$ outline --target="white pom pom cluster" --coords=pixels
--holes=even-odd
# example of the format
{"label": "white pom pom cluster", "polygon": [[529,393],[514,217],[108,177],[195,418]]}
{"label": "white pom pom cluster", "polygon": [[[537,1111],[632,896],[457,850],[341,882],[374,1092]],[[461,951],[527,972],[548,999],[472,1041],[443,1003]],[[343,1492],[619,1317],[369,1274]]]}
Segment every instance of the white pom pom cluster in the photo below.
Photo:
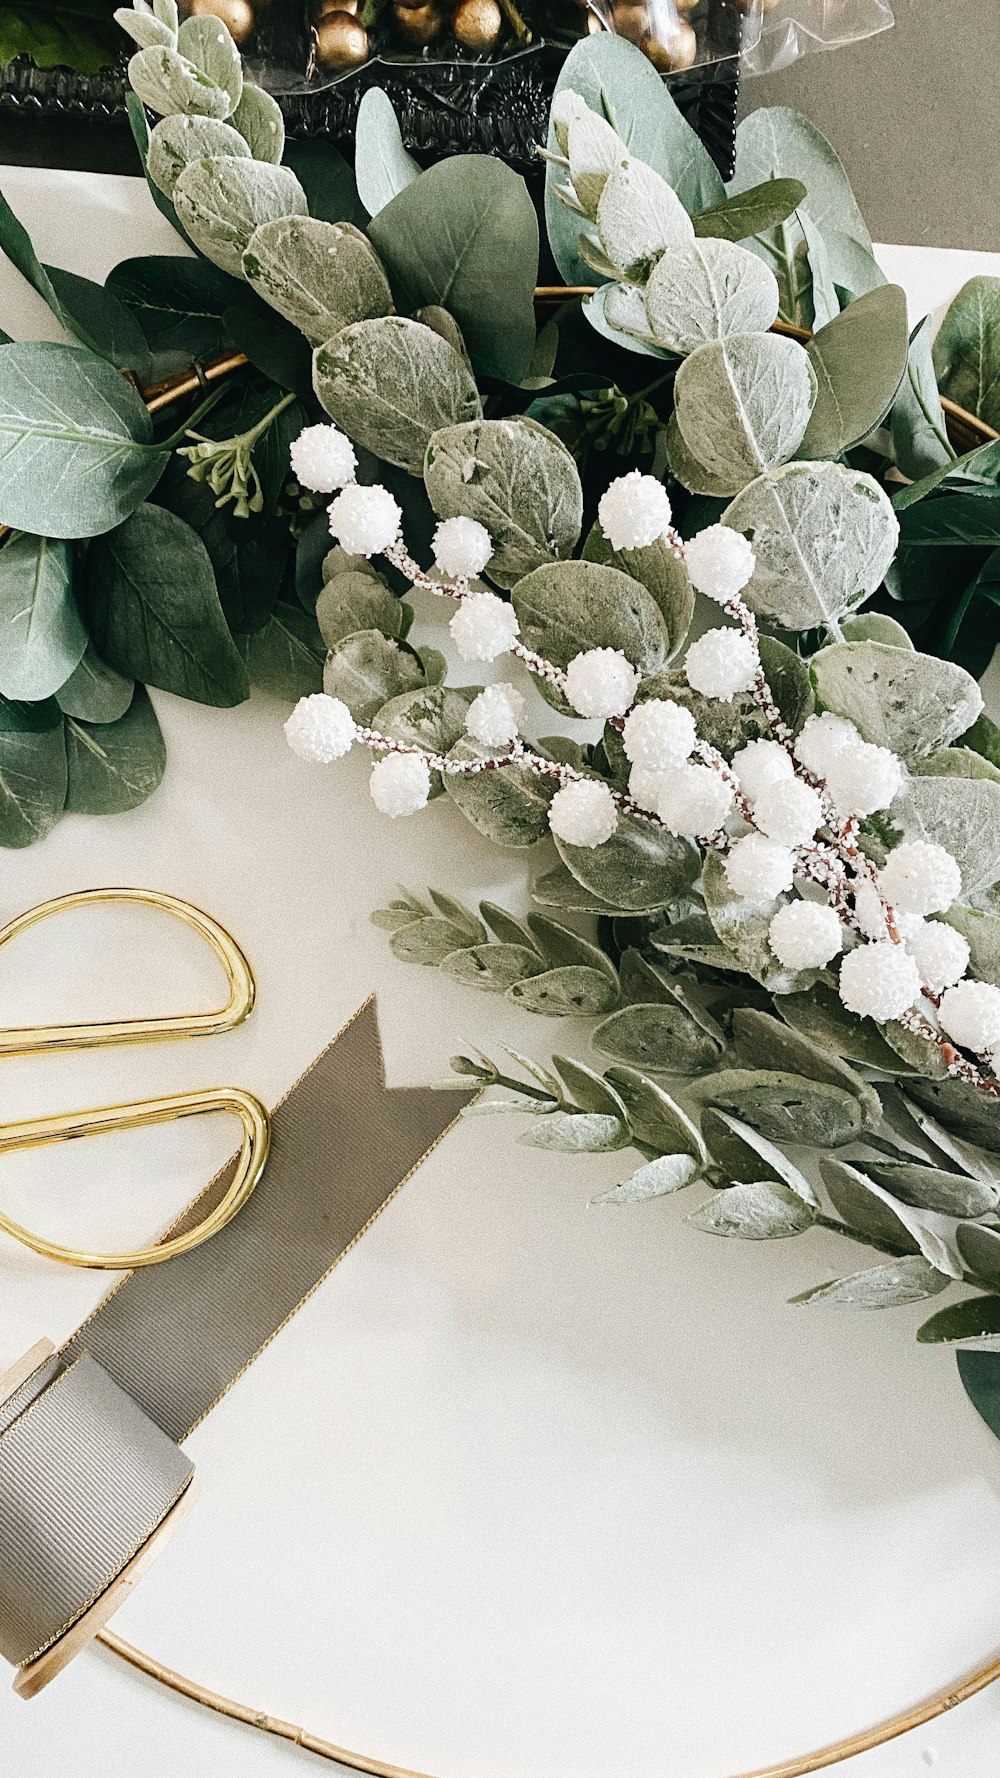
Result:
{"label": "white pom pom cluster", "polygon": [[471,593],[463,598],[449,626],[451,636],[460,655],[466,660],[488,662],[509,651],[519,632],[519,623],[512,606],[492,592]]}
{"label": "white pom pom cluster", "polygon": [[866,816],[889,807],[902,786],[903,776],[901,763],[889,749],[864,742],[850,742],[836,750],[825,775],[827,787],[838,812],[843,816]]}
{"label": "white pom pom cluster", "polygon": [[886,902],[903,913],[923,916],[946,911],[961,893],[961,873],[957,862],[947,850],[939,845],[919,840],[898,844],[890,854],[878,877],[879,887]]}
{"label": "white pom pom cluster", "polygon": [[924,986],[936,995],[958,983],[965,974],[970,958],[970,947],[965,938],[950,926],[937,921],[922,922],[916,932],[906,940],[906,947],[916,964]]}
{"label": "white pom pom cluster", "polygon": [[661,774],[661,785],[656,804],[656,813],[667,828],[676,835],[689,838],[712,836],[722,828],[732,810],[733,792],[725,780],[708,766],[695,763],[685,763],[668,773]]}
{"label": "white pom pom cluster", "polygon": [[860,742],[861,736],[853,723],[831,712],[808,717],[794,744],[793,751],[801,765],[819,779],[825,779],[835,757],[845,746]]}
{"label": "white pom pom cluster", "polygon": [[632,703],[639,681],[639,675],[621,650],[602,647],[580,653],[571,660],[566,671],[566,697],[575,710],[585,717],[606,719],[622,716]]}
{"label": "white pom pom cluster", "polygon": [[828,905],[805,900],[797,900],[788,903],[778,910],[769,926],[769,944],[776,957],[785,967],[796,970],[822,968],[843,949],[843,928],[838,913]]}
{"label": "white pom pom cluster", "polygon": [[649,699],[633,708],[626,719],[622,733],[625,754],[633,765],[657,773],[678,766],[688,759],[697,739],[696,723],[692,713],[672,699]]}
{"label": "white pom pom cluster", "polygon": [[380,812],[392,818],[406,816],[417,812],[428,804],[431,784],[430,770],[425,760],[417,754],[389,753],[375,764],[370,777],[369,786],[371,797]]}
{"label": "white pom pom cluster", "polygon": [[316,492],[331,493],[354,481],[357,467],[357,458],[349,439],[335,425],[319,424],[304,429],[290,445],[290,462],[293,473],[301,486]]}
{"label": "white pom pom cluster", "polygon": [[347,553],[368,557],[385,552],[395,543],[399,535],[402,515],[399,505],[386,488],[380,484],[364,485],[352,483],[345,487],[329,507],[330,533]]}
{"label": "white pom pom cluster", "polygon": [[629,775],[628,788],[629,794],[642,809],[655,813],[657,809],[667,775],[664,771],[637,766],[633,766]]}
{"label": "white pom pom cluster", "polygon": [[693,690],[720,701],[730,702],[739,694],[750,689],[754,682],[758,665],[756,652],[748,638],[735,628],[719,628],[708,631],[694,641],[688,649],[684,664],[687,681]]}
{"label": "white pom pom cluster", "polygon": [[301,697],[283,727],[290,748],[300,758],[311,763],[328,764],[346,755],[356,738],[356,725],[348,707],[342,700],[322,693]]}
{"label": "white pom pom cluster", "polygon": [[752,805],[763,791],[775,784],[794,778],[794,767],[787,750],[776,742],[762,739],[748,743],[734,755],[731,764],[745,795]]}
{"label": "white pom pom cluster", "polygon": [[597,780],[581,779],[564,784],[557,792],[549,807],[549,822],[552,832],[567,844],[593,849],[607,842],[617,827],[617,809],[609,787]]}
{"label": "white pom pom cluster", "polygon": [[603,533],[614,550],[641,548],[649,545],[665,535],[671,525],[672,511],[670,501],[663,485],[653,476],[634,470],[612,482],[599,500],[598,516]]}
{"label": "white pom pom cluster", "polygon": [[752,833],[737,841],[729,851],[725,867],[727,879],[732,890],[740,898],[765,902],[773,899],[792,888],[794,871],[794,856],[787,847],[759,833]]}
{"label": "white pom pom cluster", "polygon": [[791,848],[806,844],[813,839],[823,817],[822,803],[816,790],[799,778],[794,777],[788,780],[780,780],[763,787],[756,799],[753,809],[754,824],[769,837]]}
{"label": "white pom pom cluster", "polygon": [[920,975],[916,963],[903,947],[887,939],[860,945],[845,957],[840,970],[839,993],[843,1006],[860,1017],[870,1017],[881,1023],[897,1019],[918,999],[921,989]]}
{"label": "white pom pom cluster", "polygon": [[990,984],[965,979],[947,989],[943,994],[939,1010],[940,1025],[956,1044],[980,1054],[987,1052],[1000,1042],[1000,989]]}
{"label": "white pom pom cluster", "polygon": [[444,520],[437,525],[432,540],[432,548],[435,562],[440,571],[451,579],[472,578],[482,573],[493,555],[492,539],[486,527],[479,522],[467,517],[458,516]]}
{"label": "white pom pom cluster", "polygon": [[487,687],[475,697],[470,705],[466,721],[467,731],[477,740],[488,747],[506,747],[517,739],[524,710],[524,699],[521,693],[509,683],[498,683]]}
{"label": "white pom pom cluster", "polygon": [[684,545],[684,557],[690,579],[695,589],[722,605],[735,598],[751,579],[755,568],[755,555],[749,541],[740,533],[723,524],[715,524],[701,531]]}

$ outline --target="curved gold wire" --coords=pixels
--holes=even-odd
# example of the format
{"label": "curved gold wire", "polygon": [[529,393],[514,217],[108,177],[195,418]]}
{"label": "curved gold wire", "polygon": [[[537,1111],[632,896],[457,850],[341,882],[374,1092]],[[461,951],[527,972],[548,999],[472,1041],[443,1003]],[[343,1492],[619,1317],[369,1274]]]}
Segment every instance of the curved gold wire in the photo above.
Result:
{"label": "curved gold wire", "polygon": [[[111,1652],[154,1681],[204,1707],[263,1732],[281,1738],[321,1758],[339,1763],[371,1778],[432,1778],[427,1774],[342,1748],[302,1727],[226,1697],[177,1672],[105,1628],[96,1638]],[[865,1730],[805,1754],[738,1774],[730,1774],[728,1778],[803,1778],[871,1750],[941,1716],[1000,1679],[1000,1657],[995,1656],[964,1679]]]}
{"label": "curved gold wire", "polygon": [[131,1270],[155,1265],[195,1248],[223,1228],[239,1211],[253,1192],[266,1162],[270,1138],[270,1125],[267,1112],[255,1096],[237,1088],[214,1088],[74,1113],[65,1113],[0,1127],[0,1157],[12,1152],[113,1131],[137,1128],[216,1111],[228,1111],[239,1118],[243,1127],[243,1142],[233,1179],[218,1203],[197,1225],[152,1246],[125,1253],[97,1253],[74,1249],[39,1237],[0,1211],[0,1230],[43,1257],[76,1267],[104,1270]]}
{"label": "curved gold wire", "polygon": [[224,969],[229,989],[228,1003],[219,1011],[0,1030],[0,1057],[138,1042],[213,1035],[235,1028],[249,1016],[255,1001],[255,981],[247,958],[235,940],[213,918],[186,901],[162,891],[121,887],[79,890],[48,900],[26,911],[0,929],[0,949],[39,922],[74,908],[92,905],[130,903],[149,906],[183,922],[203,939]]}

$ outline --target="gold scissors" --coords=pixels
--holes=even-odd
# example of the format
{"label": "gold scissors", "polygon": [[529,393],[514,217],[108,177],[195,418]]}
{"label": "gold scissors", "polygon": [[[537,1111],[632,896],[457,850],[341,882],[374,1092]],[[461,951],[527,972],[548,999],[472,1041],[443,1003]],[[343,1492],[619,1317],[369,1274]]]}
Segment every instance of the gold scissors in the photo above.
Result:
{"label": "gold scissors", "polygon": [[[0,1127],[0,1155],[98,1133],[137,1128],[216,1111],[226,1111],[238,1117],[244,1134],[233,1177],[222,1196],[198,1223],[151,1246],[127,1253],[95,1253],[68,1248],[32,1233],[0,1211],[0,1230],[44,1257],[78,1267],[123,1271],[154,1265],[193,1248],[223,1228],[247,1201],[260,1178],[267,1156],[271,1129],[267,1112],[257,1097],[239,1088],[214,1088],[30,1120]],[[257,993],[250,964],[236,941],[213,918],[186,901],[161,891],[132,888],[100,888],[74,892],[41,903],[0,928],[0,948],[42,920],[73,908],[111,903],[141,904],[166,913],[196,931],[221,963],[230,989],[227,1003],[220,1011],[0,1030],[0,1057],[207,1036],[234,1029],[250,1015]]]}

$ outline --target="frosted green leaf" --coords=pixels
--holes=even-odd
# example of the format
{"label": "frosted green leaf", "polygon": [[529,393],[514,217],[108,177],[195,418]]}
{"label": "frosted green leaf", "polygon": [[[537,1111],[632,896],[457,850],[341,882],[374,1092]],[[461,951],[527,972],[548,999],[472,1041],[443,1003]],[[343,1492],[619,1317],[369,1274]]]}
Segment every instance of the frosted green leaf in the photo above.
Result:
{"label": "frosted green leaf", "polygon": [[551,870],[540,875],[533,880],[531,892],[533,898],[540,906],[558,908],[565,911],[609,914],[622,911],[582,886],[564,864],[559,863]]}
{"label": "frosted green leaf", "polygon": [[738,494],[724,513],[722,521],[750,537],[756,556],[755,572],[743,595],[756,613],[794,631],[823,626],[838,640],[839,620],[879,587],[892,561],[899,534],[898,520],[887,497],[872,477],[837,464],[791,463],[765,474]]}
{"label": "frosted green leaf", "polygon": [[714,498],[729,498],[730,488],[727,479],[712,476],[689,450],[679,428],[676,413],[672,413],[666,429],[666,457],[671,472],[677,481],[691,492]]}
{"label": "frosted green leaf", "polygon": [[128,62],[128,77],[131,86],[141,101],[159,115],[188,114],[220,119],[228,117],[233,107],[230,95],[182,55],[167,45],[155,45],[137,51]]}
{"label": "frosted green leaf", "polygon": [[250,159],[250,151],[242,136],[226,122],[212,118],[175,114],[159,119],[150,134],[147,158],[147,172],[163,193],[170,197],[183,170],[192,161],[209,157],[230,157]]}
{"label": "frosted green leaf", "polygon": [[652,597],[665,621],[669,637],[669,652],[672,657],[685,641],[693,614],[694,593],[684,562],[663,537],[642,548],[614,550],[599,525],[595,524],[587,538],[582,552],[584,559],[617,569],[641,584]]}
{"label": "frosted green leaf", "polygon": [[445,974],[463,985],[494,993],[504,993],[514,984],[529,976],[541,974],[545,967],[538,955],[523,945],[507,943],[491,943],[457,951],[445,959],[442,967]]}
{"label": "frosted green leaf", "polygon": [[570,165],[570,180],[577,199],[588,217],[596,217],[600,200],[606,181],[615,169],[628,162],[629,148],[603,116],[589,109],[571,121],[568,132],[567,153]]}
{"label": "frosted green leaf", "polygon": [[934,1315],[918,1329],[917,1340],[921,1343],[953,1343],[963,1341],[982,1341],[995,1340],[1000,1333],[1000,1295],[977,1295],[945,1308]]}
{"label": "frosted green leaf", "polygon": [[206,77],[227,94],[230,112],[240,104],[243,88],[242,59],[234,39],[221,19],[211,14],[189,16],[180,24],[177,41],[178,51]]}
{"label": "frosted green leaf", "polygon": [[692,1083],[688,1091],[697,1103],[731,1114],[775,1143],[834,1148],[859,1140],[864,1127],[860,1106],[854,1095],[839,1087],[777,1070],[732,1068]]}
{"label": "frosted green leaf", "polygon": [[876,1129],[882,1120],[882,1108],[875,1090],[843,1061],[779,1019],[756,1008],[740,1007],[733,1013],[732,1032],[737,1061],[744,1067],[766,1067],[804,1075],[810,1079],[840,1087],[849,1092],[858,1100],[865,1122]]}
{"label": "frosted green leaf", "polygon": [[714,1158],[725,1169],[734,1169],[736,1180],[751,1181],[764,1175],[776,1179],[808,1205],[818,1209],[819,1200],[811,1184],[802,1172],[788,1159],[783,1150],[761,1133],[725,1111],[710,1109],[703,1114],[702,1127]]}
{"label": "frosted green leaf", "polygon": [[[533,845],[548,832],[548,808],[557,788],[554,780],[541,777],[524,767],[508,766],[500,770],[465,776],[449,775],[444,778],[447,794],[473,826],[498,846],[519,849]],[[465,735],[452,750],[452,757],[460,759],[491,758],[491,751]]]}
{"label": "frosted green leaf", "polygon": [[292,215],[264,223],[255,230],[242,257],[243,276],[259,295],[304,334],[313,346],[321,346],[349,324],[392,313],[392,298],[385,272],[366,237],[350,224],[334,224],[303,215]]}
{"label": "frosted green leaf", "polygon": [[583,887],[603,900],[632,913],[653,912],[673,904],[692,887],[699,870],[699,853],[690,843],[671,834],[662,826],[631,816],[622,816],[612,837],[598,848],[574,847],[557,838],[556,844],[560,857]]}
{"label": "frosted green leaf", "polygon": [[797,341],[774,334],[744,333],[698,347],[681,365],[675,381],[675,417],[687,449],[712,478],[735,493],[766,470],[773,469],[792,455],[806,429],[816,392],[816,380],[807,354]]}
{"label": "frosted green leaf", "polygon": [[717,1064],[720,1048],[682,1006],[675,1004],[631,1005],[613,1013],[596,1027],[591,1042],[598,1053],[650,1071],[681,1075],[700,1075]]}
{"label": "frosted green leaf", "polygon": [[544,958],[551,966],[580,965],[599,970],[607,976],[617,990],[618,979],[614,964],[600,947],[583,938],[579,933],[552,918],[531,912],[525,920],[533,941]]}
{"label": "frosted green leaf", "polygon": [[272,164],[280,164],[284,147],[284,123],[280,107],[275,99],[261,87],[244,80],[241,98],[230,119],[233,126],[246,141],[254,160]]}
{"label": "frosted green leaf", "polygon": [[1000,1233],[990,1228],[965,1225],[956,1230],[956,1242],[961,1256],[970,1270],[981,1283],[995,1290],[1000,1289]]}
{"label": "frosted green leaf", "polygon": [[164,46],[172,49],[176,48],[177,30],[149,13],[145,13],[126,7],[118,7],[113,14],[114,19],[131,37],[140,48]]}
{"label": "frosted green leaf", "polygon": [[814,1287],[789,1299],[794,1306],[821,1303],[836,1307],[849,1307],[872,1310],[905,1305],[923,1300],[943,1290],[952,1281],[921,1255],[915,1254],[860,1271]]}
{"label": "frosted green leaf", "polygon": [[[439,755],[446,755],[464,733],[469,704],[467,699],[459,690],[436,685],[404,692],[392,698],[376,712],[372,726],[405,745],[415,745]],[[432,771],[430,795],[434,797],[442,793],[441,774]],[[477,936],[486,936],[477,925]]]}
{"label": "frosted green leaf", "polygon": [[883,746],[908,759],[946,747],[971,727],[983,708],[983,699],[975,680],[957,664],[936,657],[872,641],[837,644],[818,652],[811,663],[816,690],[822,706],[853,721],[866,741]]}
{"label": "frosted green leaf", "polygon": [[805,1037],[838,1055],[890,1074],[899,1072],[899,1058],[871,1019],[860,1019],[844,1007],[835,989],[820,980],[809,992],[782,996],[780,1007],[782,1018]]}
{"label": "frosted green leaf", "polygon": [[802,1233],[814,1223],[816,1213],[796,1195],[779,1182],[765,1180],[737,1184],[719,1193],[686,1218],[693,1227],[715,1235],[745,1239],[782,1239]]}
{"label": "frosted green leaf", "polygon": [[622,651],[643,678],[665,666],[670,650],[670,636],[658,605],[642,585],[619,570],[589,561],[576,560],[541,566],[516,583],[511,595],[524,643],[563,669],[578,653],[602,646]]}
{"label": "frosted green leaf", "polygon": [[42,700],[57,692],[80,662],[88,641],[72,592],[72,554],[69,544],[23,533],[14,535],[0,553],[0,692],[9,699]]}
{"label": "frosted green leaf", "polygon": [[597,227],[602,246],[612,265],[625,272],[643,266],[668,249],[681,248],[693,241],[694,232],[690,217],[671,187],[659,173],[639,160],[627,159],[612,170],[603,186],[597,208]]}
{"label": "frosted green leaf", "polygon": [[574,1153],[595,1153],[612,1151],[627,1145],[628,1133],[619,1119],[606,1113],[588,1112],[579,1113],[556,1111],[531,1126],[518,1138],[522,1144],[543,1149]]}
{"label": "frosted green leaf", "polygon": [[998,1124],[996,1099],[969,1083],[950,1078],[942,1081],[915,1080],[907,1082],[907,1095],[941,1124],[948,1133],[984,1149],[989,1153],[1000,1153],[1000,1130]]}
{"label": "frosted green leaf", "polygon": [[857,616],[845,620],[841,627],[846,641],[869,641],[913,651],[914,644],[908,632],[894,619],[880,612],[862,612]]}
{"label": "frosted green leaf", "polygon": [[370,87],[362,97],[357,115],[355,164],[359,198],[373,218],[401,191],[420,177],[421,168],[404,147],[400,128],[392,102],[379,87]]}
{"label": "frosted green leaf", "polygon": [[526,1011],[549,1017],[588,1017],[607,1012],[617,1000],[617,985],[611,981],[605,972],[582,965],[565,965],[524,979],[514,984],[507,992],[506,998]]}
{"label": "frosted green leaf", "polygon": [[232,156],[213,156],[188,164],[175,185],[174,200],[178,216],[197,247],[216,265],[238,278],[243,276],[242,257],[256,229],[263,223],[294,215],[306,216],[308,208],[305,193],[290,169]]}
{"label": "frosted green leaf", "polygon": [[440,334],[417,322],[396,315],[349,324],[314,354],[314,385],[324,409],[352,440],[385,461],[420,475],[430,440],[443,429],[476,422],[482,415],[476,383],[465,359]]}
{"label": "frosted green leaf", "polygon": [[665,254],[652,269],[645,291],[645,309],[649,327],[659,345],[685,356],[700,346],[736,334],[768,331],[778,314],[779,289],[774,275],[759,258],[742,247],[722,239],[705,238]]}
{"label": "frosted green leaf", "polygon": [[524,416],[500,420],[484,420],[449,426],[431,437],[425,458],[424,477],[429,499],[438,517],[468,516],[484,524],[493,539],[494,554],[489,566],[490,579],[506,588],[543,563],[571,555],[579,537],[582,520],[582,491],[578,469],[570,452],[553,433]]}
{"label": "frosted green leaf", "polygon": [[994,885],[1000,876],[1000,785],[990,780],[912,776],[892,806],[890,818],[894,827],[900,830],[905,838],[926,840],[944,847],[955,859],[960,867],[963,899],[969,899]]}
{"label": "frosted green leaf", "polygon": [[370,573],[350,571],[338,574],[324,585],[316,606],[316,619],[327,647],[331,648],[344,638],[359,631],[377,629],[387,636],[399,639],[402,634],[405,607],[384,582]]}
{"label": "frosted green leaf", "polygon": [[[978,1218],[995,1209],[1000,1198],[998,1189],[972,1177],[909,1161],[890,1162],[868,1160],[865,1169],[872,1180],[904,1204],[955,1217]],[[994,1236],[995,1250],[1000,1257],[1000,1236]],[[1000,1283],[1000,1259],[996,1281]]]}
{"label": "frosted green leaf", "polygon": [[709,1158],[705,1145],[695,1124],[660,1085],[638,1070],[629,1066],[616,1065],[606,1070],[606,1077],[626,1106],[633,1135],[646,1146],[664,1153],[685,1153],[695,1159],[701,1168]]}
{"label": "frosted green leaf", "polygon": [[468,935],[453,922],[432,915],[404,923],[393,932],[390,942],[392,953],[398,960],[428,967],[438,967],[456,951],[461,951],[469,942]]}
{"label": "frosted green leaf", "polygon": [[634,285],[618,283],[604,283],[583,302],[583,312],[594,330],[616,346],[664,361],[672,356],[657,345],[650,332],[642,291]]}
{"label": "frosted green leaf", "polygon": [[628,1205],[671,1194],[685,1187],[698,1176],[700,1169],[693,1157],[682,1153],[658,1156],[647,1162],[621,1183],[591,1200],[594,1205]]}
{"label": "frosted green leaf", "polygon": [[817,978],[818,971],[794,971],[779,963],[769,944],[769,926],[779,904],[775,900],[753,901],[738,897],[730,887],[725,870],[725,861],[717,852],[706,855],[702,873],[702,887],[708,914],[720,943],[737,958],[743,968],[771,992],[779,995],[807,990]]}
{"label": "frosted green leaf", "polygon": [[328,695],[342,699],[357,722],[370,723],[385,703],[406,691],[420,688],[424,683],[424,672],[416,656],[376,629],[351,635],[338,642],[329,655],[324,672],[324,689]]}

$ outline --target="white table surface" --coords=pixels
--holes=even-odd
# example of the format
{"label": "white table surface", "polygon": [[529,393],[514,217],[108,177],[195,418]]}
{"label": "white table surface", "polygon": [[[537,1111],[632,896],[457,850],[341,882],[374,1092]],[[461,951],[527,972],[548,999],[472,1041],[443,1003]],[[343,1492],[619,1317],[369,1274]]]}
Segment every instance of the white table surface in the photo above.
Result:
{"label": "white table surface", "polygon": [[[790,1310],[789,1294],[851,1265],[854,1252],[822,1232],[774,1245],[712,1241],[683,1223],[699,1193],[621,1211],[588,1208],[589,1197],[622,1174],[621,1156],[570,1160],[515,1145],[516,1123],[474,1119],[452,1133],[336,1273],[189,1442],[203,1481],[199,1507],[115,1623],[123,1634],[202,1681],[376,1756],[451,1778],[720,1778],[854,1731],[963,1673],[1000,1641],[1000,1450],[966,1402],[949,1352],[914,1345],[922,1307],[875,1316]],[[259,973],[259,1010],[240,1032],[206,1042],[2,1064],[0,1120],[231,1079],[274,1101],[372,989],[377,989],[391,1080],[438,1081],[463,1040],[548,1054],[572,1033],[395,961],[367,917],[402,882],[523,905],[527,861],[489,848],[447,803],[393,825],[370,809],[361,758],[324,773],[295,762],[282,741],[280,705],[261,698],[224,713],[153,694],[170,747],[166,782],[144,808],[114,819],[65,818],[42,845],[3,857],[0,918],[74,887],[120,882],[161,886],[206,905],[242,939]],[[199,1711],[92,1650],[31,1706],[0,1690],[0,1771],[26,1778],[304,1774],[308,1756]],[[193,938],[150,915],[94,911],[33,932],[0,957],[3,1021],[207,1005],[217,985]],[[69,1239],[118,1240],[155,1229],[229,1149],[227,1122],[213,1119],[5,1161],[1,1201]],[[97,276],[127,254],[181,249],[137,180],[4,168],[0,184],[47,260]],[[931,1727],[841,1767],[848,1778],[993,1778],[999,1767],[1000,1693],[988,1693]],[[0,1367],[42,1335],[65,1337],[103,1291],[98,1278],[53,1267],[0,1240]],[[882,264],[908,287],[914,319],[1000,257],[887,247]],[[54,334],[49,314],[5,263],[0,266],[0,323],[20,336]],[[422,610],[426,637],[444,622]]]}

